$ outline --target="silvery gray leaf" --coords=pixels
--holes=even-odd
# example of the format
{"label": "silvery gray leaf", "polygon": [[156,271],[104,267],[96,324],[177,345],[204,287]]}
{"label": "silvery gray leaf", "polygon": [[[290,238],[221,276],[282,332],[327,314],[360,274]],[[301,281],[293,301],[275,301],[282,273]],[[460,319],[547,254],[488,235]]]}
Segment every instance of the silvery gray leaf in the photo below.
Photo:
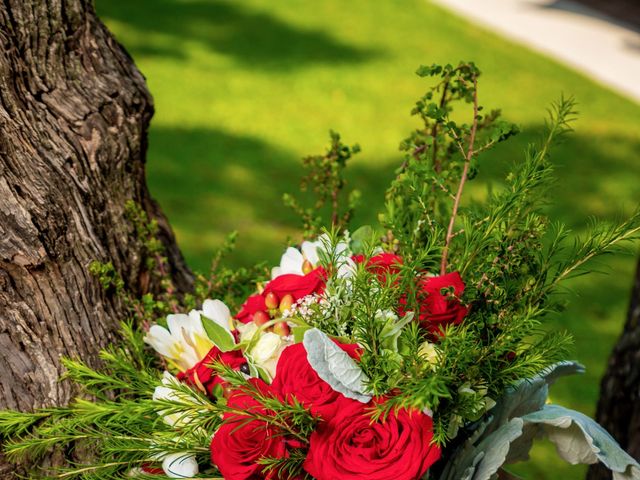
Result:
{"label": "silvery gray leaf", "polygon": [[[476,467],[481,464],[484,455],[481,445],[486,445],[486,440],[511,421],[529,413],[540,410],[545,404],[548,394],[549,385],[556,381],[561,376],[583,372],[585,367],[575,362],[564,361],[551,366],[532,378],[524,380],[506,391],[497,404],[484,419],[471,426],[473,430],[468,439],[453,452],[439,480],[475,480]],[[510,448],[502,463],[511,463],[528,459],[528,455],[532,445],[537,429],[533,424],[524,425],[518,436],[513,436],[510,441]],[[513,423],[510,428],[515,428]]]}
{"label": "silvery gray leaf", "polygon": [[584,368],[581,364],[571,361],[563,361],[548,367],[533,378],[521,380],[518,384],[507,390],[503,396],[499,399],[497,404],[491,412],[493,418],[491,423],[487,428],[485,434],[490,433],[506,423],[512,418],[519,417],[540,410],[544,405],[547,399],[549,387],[560,377],[584,372]]}
{"label": "silvery gray leaf", "polygon": [[326,382],[335,390],[347,397],[367,404],[373,398],[365,392],[365,384],[368,379],[364,373],[353,359],[330,339],[326,334],[315,328],[305,331],[303,342],[309,363],[320,378]]}
{"label": "silvery gray leaf", "polygon": [[605,429],[598,424],[594,420],[579,412],[555,405],[545,405],[541,410],[524,416],[523,420],[527,423],[540,425],[542,433],[546,434],[555,445],[559,455],[566,461],[572,464],[584,463],[589,464],[599,461],[612,471],[614,480],[640,480],[640,464],[624,451]]}
{"label": "silvery gray leaf", "polygon": [[498,471],[504,464],[513,441],[520,437],[523,427],[523,420],[519,418],[514,418],[489,435],[485,436],[477,445],[473,445],[469,439],[450,461],[439,480],[489,480],[495,478]]}
{"label": "silvery gray leaf", "polygon": [[484,456],[476,466],[472,480],[488,480],[492,478],[504,464],[511,448],[511,443],[522,435],[523,427],[523,422],[521,418],[513,418],[507,424],[503,425],[490,435],[484,438],[478,445],[478,449],[484,452]]}

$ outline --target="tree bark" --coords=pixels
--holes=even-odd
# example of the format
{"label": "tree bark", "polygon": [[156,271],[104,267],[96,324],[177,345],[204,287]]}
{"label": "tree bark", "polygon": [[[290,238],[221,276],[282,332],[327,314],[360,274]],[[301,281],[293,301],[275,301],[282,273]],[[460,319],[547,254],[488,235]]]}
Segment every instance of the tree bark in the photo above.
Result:
{"label": "tree bark", "polygon": [[[640,261],[637,268],[626,324],[623,331],[611,355],[606,372],[601,383],[600,397],[597,409],[596,419],[604,428],[608,430],[624,449],[633,457],[640,460]],[[590,466],[587,480],[598,480],[611,479],[612,475],[607,469],[599,465]]]}
{"label": "tree bark", "polygon": [[[193,282],[164,216],[147,191],[144,166],[147,143],[147,130],[153,111],[153,103],[142,76],[127,53],[97,18],[91,0],[0,0],[0,250],[0,408],[28,410],[44,406],[66,404],[74,392],[69,384],[57,381],[62,371],[59,359],[63,355],[81,358],[95,365],[98,351],[116,338],[120,320],[126,316],[124,304],[104,291],[96,278],[87,272],[91,261],[112,262],[130,290],[140,293],[140,278],[147,278],[143,245],[136,240],[133,226],[124,217],[125,202],[133,200],[159,223],[174,282],[179,291],[187,291]],[[0,479],[6,477],[0,465]]]}

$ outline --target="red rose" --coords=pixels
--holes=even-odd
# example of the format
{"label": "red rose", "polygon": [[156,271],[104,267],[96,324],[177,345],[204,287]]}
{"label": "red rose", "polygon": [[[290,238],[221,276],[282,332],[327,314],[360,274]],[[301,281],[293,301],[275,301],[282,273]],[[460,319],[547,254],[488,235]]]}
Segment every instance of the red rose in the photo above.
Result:
{"label": "red rose", "polygon": [[[307,353],[302,343],[298,343],[287,347],[282,353],[278,361],[275,377],[271,385],[275,394],[281,398],[290,400],[294,397],[313,414],[328,420],[334,415],[338,404],[338,400],[350,401],[320,378],[310,365],[307,359]],[[353,358],[359,358],[358,345],[345,345],[337,344]]]}
{"label": "red rose", "polygon": [[428,469],[440,456],[440,449],[431,443],[433,437],[432,418],[418,411],[401,410],[390,413],[384,421],[372,422],[369,406],[359,402],[341,403],[334,417],[328,422],[321,422],[310,438],[310,448],[303,468],[317,480],[416,480],[422,477]]}
{"label": "red rose", "polygon": [[[402,258],[396,254],[384,252],[367,259],[367,268],[376,274],[381,282],[385,282],[387,273],[397,274],[399,271],[399,266],[402,265]],[[354,262],[359,264],[365,262],[365,257],[362,255],[355,255],[351,258]]]}
{"label": "red rose", "polygon": [[419,317],[421,325],[433,334],[441,334],[445,326],[452,324],[457,325],[462,321],[468,312],[468,307],[461,304],[459,298],[464,293],[465,285],[458,272],[453,272],[441,276],[429,277],[423,280],[421,291],[418,295],[418,300],[420,304],[420,313]]}
{"label": "red rose", "polygon": [[266,311],[265,299],[263,295],[259,294],[256,294],[249,297],[242,306],[240,311],[235,317],[236,319],[245,324],[251,322],[254,314],[258,311]]}
{"label": "red rose", "polygon": [[322,293],[325,284],[326,272],[321,266],[305,275],[289,274],[280,275],[266,284],[262,293],[253,295],[248,298],[235,318],[243,323],[247,323],[251,322],[255,313],[259,311],[266,311],[265,296],[271,292],[275,293],[278,299],[282,299],[285,295],[290,294],[295,301],[314,293]]}
{"label": "red rose", "polygon": [[[266,423],[251,416],[239,412],[269,414],[259,402],[245,392],[237,391],[229,398],[228,406],[239,411],[225,413],[223,424],[214,435],[210,446],[212,461],[226,480],[265,479],[277,478],[277,474],[273,472],[267,473],[263,471],[264,467],[257,462],[263,457],[280,458],[287,456],[287,449],[286,438]],[[268,386],[256,378],[253,383],[261,388],[264,392],[268,392]]]}
{"label": "red rose", "polygon": [[321,293],[324,289],[324,284],[326,277],[326,272],[321,266],[305,275],[289,274],[281,275],[267,283],[263,292],[265,296],[271,292],[275,293],[280,299],[288,294],[292,295],[296,301],[308,295],[315,293]]}
{"label": "red rose", "polygon": [[240,370],[243,365],[247,363],[240,350],[234,350],[227,352],[221,352],[218,348],[214,346],[201,361],[186,371],[178,373],[177,378],[181,381],[205,391],[212,395],[216,385],[224,383],[224,380],[216,374],[210,366],[213,362],[220,362],[236,370]]}
{"label": "red rose", "polygon": [[153,466],[154,465],[150,463],[146,463],[141,465],[140,469],[141,469],[143,473],[150,475],[165,475],[165,473],[163,469],[162,468]]}

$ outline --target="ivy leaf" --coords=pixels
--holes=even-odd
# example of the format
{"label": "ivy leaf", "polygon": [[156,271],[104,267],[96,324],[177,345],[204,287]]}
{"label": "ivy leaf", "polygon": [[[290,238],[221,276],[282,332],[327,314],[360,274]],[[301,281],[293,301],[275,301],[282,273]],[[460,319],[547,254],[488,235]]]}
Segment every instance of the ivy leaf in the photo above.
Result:
{"label": "ivy leaf", "polygon": [[303,342],[307,355],[308,360],[311,366],[321,379],[328,383],[332,388],[347,397],[367,404],[372,397],[366,394],[364,386],[368,378],[353,359],[320,330],[314,328],[305,332]]}
{"label": "ivy leaf", "polygon": [[236,347],[234,339],[230,332],[212,320],[202,315],[201,316],[203,327],[209,338],[222,352],[226,352],[232,350]]}

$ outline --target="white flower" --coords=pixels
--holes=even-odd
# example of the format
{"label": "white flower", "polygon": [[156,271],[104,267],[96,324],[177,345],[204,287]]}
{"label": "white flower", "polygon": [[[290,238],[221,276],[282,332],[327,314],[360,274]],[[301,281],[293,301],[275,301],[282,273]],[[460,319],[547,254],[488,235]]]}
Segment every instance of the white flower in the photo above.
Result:
{"label": "white flower", "polygon": [[162,463],[162,467],[166,475],[171,478],[192,478],[200,472],[194,455],[186,452],[176,452],[167,454],[164,457]]}
{"label": "white flower", "polygon": [[167,316],[167,328],[157,325],[153,325],[145,336],[144,341],[150,345],[159,353],[175,363],[178,368],[184,371],[190,368],[203,359],[215,344],[206,333],[202,322],[201,315],[205,316],[221,327],[233,338],[231,331],[232,325],[232,318],[228,308],[221,300],[204,300],[202,311],[193,310],[186,314],[171,314]]}
{"label": "white flower", "polygon": [[246,324],[238,324],[237,329],[239,333],[239,339],[241,343],[250,341],[258,330],[259,328],[254,322],[250,322]]}
{"label": "white flower", "polygon": [[271,332],[267,332],[262,334],[258,340],[248,353],[254,365],[260,367],[268,373],[271,379],[275,377],[277,363],[283,350],[293,342],[290,339]]}
{"label": "white flower", "polygon": [[[171,360],[183,371],[189,369],[198,362],[201,358],[194,347],[195,342],[191,339],[191,331],[193,330],[194,316],[183,314],[175,314],[166,316],[168,329],[156,324],[151,327],[144,338],[145,343],[149,344],[159,353],[166,358]],[[198,315],[198,323],[202,326]]]}
{"label": "white flower", "polygon": [[233,320],[229,308],[220,300],[212,300],[208,299],[203,302],[203,309],[199,311],[192,310],[189,314],[193,319],[193,323],[192,338],[196,349],[201,359],[204,358],[209,351],[215,344],[209,337],[204,329],[202,322],[201,315],[209,319],[222,328],[229,336],[233,343],[236,343],[232,332],[233,326]]}
{"label": "white flower", "polygon": [[[155,388],[152,398],[154,401],[163,400],[176,402],[202,404],[202,400],[196,395],[190,395],[183,390],[177,389],[181,385],[176,377],[165,370],[160,385]],[[164,422],[171,426],[179,427],[190,423],[194,418],[191,416],[178,412],[167,414],[165,410],[158,413],[163,417]]]}
{"label": "white flower", "polygon": [[[317,267],[320,261],[320,252],[326,251],[327,246],[329,246],[329,239],[328,235],[324,234],[314,241],[304,241],[301,245],[300,250],[289,246],[281,258],[280,265],[272,269],[272,279],[285,274],[292,274],[303,275],[308,273],[312,270]],[[350,253],[348,243],[341,241],[335,247],[334,255],[339,261],[339,273],[341,269],[346,274],[352,267],[343,268],[343,264],[347,263],[350,258]]]}

